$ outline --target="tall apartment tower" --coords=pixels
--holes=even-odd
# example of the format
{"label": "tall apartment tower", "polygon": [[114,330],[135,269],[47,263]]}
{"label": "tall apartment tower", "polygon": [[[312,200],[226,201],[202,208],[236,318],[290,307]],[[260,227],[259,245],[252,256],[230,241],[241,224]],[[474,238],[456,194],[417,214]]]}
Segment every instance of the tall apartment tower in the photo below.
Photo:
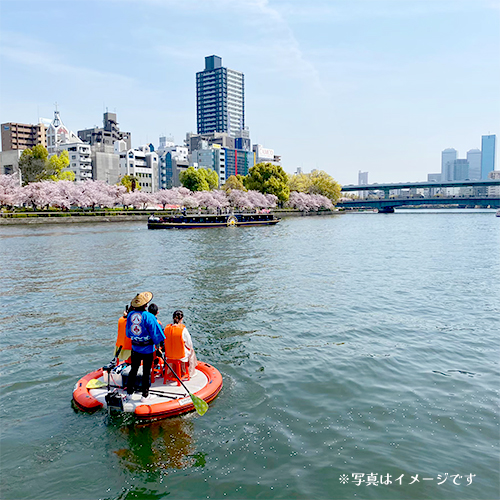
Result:
{"label": "tall apartment tower", "polygon": [[245,127],[244,100],[244,77],[243,73],[222,67],[222,58],[215,55],[205,57],[205,70],[196,74],[197,102],[197,130],[198,134],[217,132],[227,133],[233,137],[237,136]]}
{"label": "tall apartment tower", "polygon": [[453,148],[449,148],[442,151],[441,179],[441,182],[454,181],[454,162],[457,158],[457,151]]}
{"label": "tall apartment tower", "polygon": [[481,157],[481,180],[487,180],[489,172],[495,170],[495,159],[496,139],[496,135],[486,135],[482,136]]}

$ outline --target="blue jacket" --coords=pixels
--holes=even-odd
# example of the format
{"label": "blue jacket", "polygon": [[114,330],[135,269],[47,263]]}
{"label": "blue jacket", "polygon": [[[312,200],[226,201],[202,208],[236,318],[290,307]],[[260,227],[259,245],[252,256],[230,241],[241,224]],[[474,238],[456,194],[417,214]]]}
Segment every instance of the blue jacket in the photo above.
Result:
{"label": "blue jacket", "polygon": [[141,353],[153,353],[156,345],[162,342],[165,338],[162,330],[155,316],[147,311],[130,311],[127,316],[126,330],[126,334],[132,341],[132,350]]}

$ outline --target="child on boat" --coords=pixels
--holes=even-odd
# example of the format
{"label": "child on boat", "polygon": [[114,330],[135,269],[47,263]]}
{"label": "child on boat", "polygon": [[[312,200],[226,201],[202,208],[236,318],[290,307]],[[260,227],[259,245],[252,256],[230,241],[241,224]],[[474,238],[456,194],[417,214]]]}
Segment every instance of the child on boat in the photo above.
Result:
{"label": "child on boat", "polygon": [[165,339],[164,344],[164,350],[167,360],[177,360],[182,362],[183,370],[184,373],[188,372],[190,376],[194,375],[197,361],[193,346],[191,337],[186,327],[183,323],[183,312],[177,309],[173,314],[173,323],[166,326],[164,330]]}
{"label": "child on boat", "polygon": [[116,342],[114,355],[117,359],[118,362],[123,361],[130,363],[131,350],[132,348],[131,339],[126,336],[126,327],[127,317],[129,309],[129,305],[126,305],[122,317],[118,321],[118,330]]}

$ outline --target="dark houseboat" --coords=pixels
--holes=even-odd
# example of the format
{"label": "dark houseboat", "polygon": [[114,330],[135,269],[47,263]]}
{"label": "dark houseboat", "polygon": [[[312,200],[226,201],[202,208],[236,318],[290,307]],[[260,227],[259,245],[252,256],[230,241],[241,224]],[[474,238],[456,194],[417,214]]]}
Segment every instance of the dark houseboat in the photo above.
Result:
{"label": "dark houseboat", "polygon": [[166,229],[170,228],[179,229],[187,229],[234,226],[249,226],[272,225],[277,224],[281,219],[276,217],[271,213],[237,213],[233,214],[226,214],[216,215],[206,214],[180,215],[160,217],[152,215],[148,220],[148,229]]}

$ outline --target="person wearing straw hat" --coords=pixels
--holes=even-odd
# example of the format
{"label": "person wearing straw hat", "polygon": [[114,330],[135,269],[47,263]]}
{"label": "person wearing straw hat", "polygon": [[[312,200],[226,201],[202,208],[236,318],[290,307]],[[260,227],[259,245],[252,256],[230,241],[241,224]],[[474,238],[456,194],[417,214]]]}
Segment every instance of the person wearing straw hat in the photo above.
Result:
{"label": "person wearing straw hat", "polygon": [[165,337],[159,324],[155,316],[146,310],[148,303],[153,299],[153,292],[143,292],[136,295],[131,302],[127,317],[126,334],[132,341],[131,368],[128,379],[127,388],[127,394],[129,398],[134,392],[136,378],[139,367],[142,361],[143,366],[142,385],[142,402],[148,401],[151,376],[151,371],[155,349],[155,345],[157,345],[164,341]]}

